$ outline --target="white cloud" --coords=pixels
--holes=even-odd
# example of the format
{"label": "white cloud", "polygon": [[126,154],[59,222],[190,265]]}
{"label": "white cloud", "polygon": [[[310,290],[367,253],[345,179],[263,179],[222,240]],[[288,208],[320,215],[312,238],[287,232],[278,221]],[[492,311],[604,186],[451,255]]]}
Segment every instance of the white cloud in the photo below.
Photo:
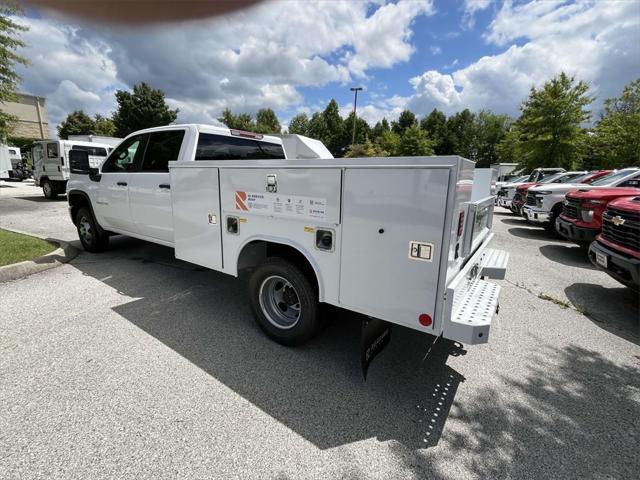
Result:
{"label": "white cloud", "polygon": [[476,12],[484,10],[488,8],[493,2],[493,0],[464,0],[463,9],[464,12],[463,17],[463,25],[467,28],[472,28],[475,24],[475,16]]}
{"label": "white cloud", "polygon": [[466,67],[447,74],[431,70],[410,80],[415,91],[406,105],[420,114],[425,114],[435,107],[450,113],[466,108],[474,110],[491,109],[497,112],[517,115],[519,105],[527,96],[532,85],[539,86],[562,71],[590,84],[592,93],[599,97],[592,107],[595,114],[605,98],[619,95],[625,84],[640,75],[640,44],[637,40],[640,26],[640,13],[633,2],[591,2],[566,5],[566,2],[542,1],[514,7],[507,2],[497,15],[486,34],[487,41],[502,46],[519,39],[526,39],[521,45],[511,45],[503,53],[483,57]]}
{"label": "white cloud", "polygon": [[29,45],[23,52],[33,64],[22,72],[24,90],[47,97],[50,120],[54,125],[63,119],[69,110],[80,109],[107,114],[114,108],[113,91],[119,88],[129,88],[143,80],[165,91],[170,103],[181,110],[179,120],[210,121],[226,106],[236,111],[254,112],[261,107],[288,109],[304,101],[298,89],[302,86],[322,86],[332,82],[347,83],[353,76],[364,77],[370,68],[389,68],[398,63],[407,61],[415,49],[411,43],[411,26],[415,17],[433,12],[431,0],[404,0],[394,3],[340,1],[296,2],[281,0],[261,4],[254,8],[222,18],[144,28],[119,28],[97,25],[65,24],[63,19],[29,18],[19,20],[31,28],[23,37]]}
{"label": "white cloud", "polygon": [[432,55],[437,56],[435,55],[440,55],[442,52],[442,48],[438,46],[433,46],[432,44],[429,49]]}

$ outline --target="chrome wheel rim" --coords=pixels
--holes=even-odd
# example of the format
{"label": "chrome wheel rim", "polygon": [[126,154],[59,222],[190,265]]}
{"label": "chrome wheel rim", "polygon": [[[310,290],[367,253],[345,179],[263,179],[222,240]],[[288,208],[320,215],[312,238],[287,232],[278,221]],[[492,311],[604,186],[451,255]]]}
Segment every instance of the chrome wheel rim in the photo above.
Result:
{"label": "chrome wheel rim", "polygon": [[91,224],[87,218],[87,217],[83,216],[80,220],[78,225],[78,229],[80,237],[87,243],[91,243],[93,237],[91,228]]}
{"label": "chrome wheel rim", "polygon": [[296,290],[290,282],[281,276],[274,275],[266,278],[261,284],[259,292],[259,300],[262,311],[269,322],[277,328],[286,330],[294,327],[300,319],[301,309],[299,297]]}
{"label": "chrome wheel rim", "polygon": [[46,196],[50,196],[52,192],[52,188],[50,183],[49,182],[45,182],[43,186],[43,190],[44,190]]}

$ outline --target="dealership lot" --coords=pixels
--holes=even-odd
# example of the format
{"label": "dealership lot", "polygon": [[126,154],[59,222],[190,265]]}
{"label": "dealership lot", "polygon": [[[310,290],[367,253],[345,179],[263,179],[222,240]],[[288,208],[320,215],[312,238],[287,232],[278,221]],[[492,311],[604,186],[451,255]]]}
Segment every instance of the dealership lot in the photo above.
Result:
{"label": "dealership lot", "polygon": [[[390,347],[372,364],[367,383],[362,381],[358,363],[359,321],[357,315],[329,308],[325,313],[334,319],[320,337],[301,348],[287,349],[268,341],[254,324],[246,300],[244,281],[175,260],[170,249],[118,236],[105,255],[81,254],[68,265],[0,286],[0,473],[2,478],[415,478],[633,478],[640,466],[635,447],[640,441],[640,331],[637,296],[589,264],[584,251],[498,208],[494,219],[495,245],[512,253],[499,311],[488,345],[464,348],[438,344],[425,359],[428,337],[395,327]],[[0,185],[0,226],[73,242],[77,238],[63,199],[48,202],[32,183]]]}

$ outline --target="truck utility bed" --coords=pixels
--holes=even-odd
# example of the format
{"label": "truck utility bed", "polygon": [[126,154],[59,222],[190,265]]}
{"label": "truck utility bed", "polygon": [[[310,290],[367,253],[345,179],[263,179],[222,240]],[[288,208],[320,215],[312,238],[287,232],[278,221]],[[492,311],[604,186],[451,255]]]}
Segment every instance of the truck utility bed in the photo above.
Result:
{"label": "truck utility bed", "polygon": [[[496,310],[499,288],[483,280],[481,276],[503,278],[508,255],[487,249],[493,209],[493,197],[471,202],[474,162],[455,156],[313,160],[263,160],[170,162],[175,254],[177,258],[235,275],[248,258],[264,255],[264,243],[287,245],[302,253],[314,270],[320,301],[353,310],[369,316],[425,332],[468,343],[487,342],[490,322]],[[318,245],[318,232],[329,232],[333,239],[329,249]]]}

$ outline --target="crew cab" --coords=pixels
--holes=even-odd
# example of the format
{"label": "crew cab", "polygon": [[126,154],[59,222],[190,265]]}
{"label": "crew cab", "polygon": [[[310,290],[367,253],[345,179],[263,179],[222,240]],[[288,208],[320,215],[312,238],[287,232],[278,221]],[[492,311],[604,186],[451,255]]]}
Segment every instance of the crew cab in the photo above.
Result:
{"label": "crew cab", "polygon": [[73,152],[72,171],[67,190],[70,214],[85,250],[96,253],[107,248],[111,234],[124,234],[173,248],[176,258],[235,276],[242,270],[250,270],[249,299],[257,322],[270,338],[287,345],[300,344],[317,334],[323,321],[317,305],[323,302],[367,315],[362,337],[371,339],[361,353],[364,366],[388,340],[391,323],[468,344],[485,343],[498,305],[499,286],[485,280],[504,277],[509,254],[489,248],[493,211],[493,196],[472,201],[474,163],[456,156],[341,159],[324,158],[288,159],[281,138],[210,126],[189,124],[155,128],[132,133],[116,148],[99,168],[91,168],[84,152]]}
{"label": "crew cab", "polygon": [[526,202],[527,193],[529,188],[542,185],[562,183],[570,182],[574,179],[588,172],[560,172],[542,179],[537,182],[526,182],[516,187],[516,192],[513,197],[510,208],[513,213],[523,216],[523,208]]}
{"label": "crew cab", "polygon": [[619,197],[639,194],[640,184],[640,169],[634,168],[620,170],[589,185],[582,186],[578,189],[568,192],[563,203],[563,209],[555,222],[556,231],[562,236],[579,244],[586,245],[593,241],[600,232],[602,227],[601,222],[602,213],[609,202]]}
{"label": "crew cab", "polygon": [[630,197],[621,197],[610,202],[602,216],[602,232],[589,247],[589,257],[591,261],[598,269],[602,270],[621,283],[636,290],[640,290],[640,195]]}
{"label": "crew cab", "polygon": [[578,187],[591,184],[599,179],[604,179],[611,175],[611,171],[601,171],[597,172],[589,172],[574,178],[567,183],[552,184],[548,185],[534,186],[528,189],[525,201],[526,202],[522,209],[523,215],[530,224],[541,226],[551,231],[555,230],[555,221],[562,211],[566,193]]}
{"label": "crew cab", "polygon": [[33,173],[35,185],[42,187],[45,198],[52,199],[65,192],[67,182],[69,178],[69,152],[81,150],[87,152],[92,167],[98,167],[113,148],[112,145],[86,141],[59,140],[36,141],[32,147]]}

